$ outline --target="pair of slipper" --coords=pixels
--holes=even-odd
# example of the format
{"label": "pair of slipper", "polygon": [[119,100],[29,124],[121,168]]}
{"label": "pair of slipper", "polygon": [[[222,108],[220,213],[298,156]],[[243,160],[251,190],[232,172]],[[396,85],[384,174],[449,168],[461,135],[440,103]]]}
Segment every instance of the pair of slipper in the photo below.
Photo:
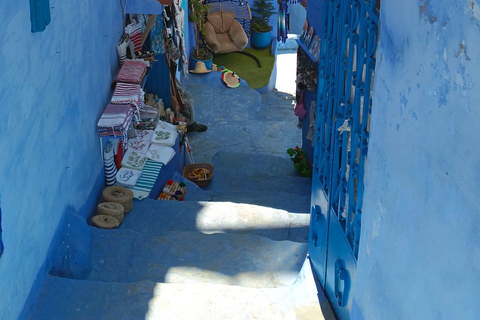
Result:
{"label": "pair of slipper", "polygon": [[187,132],[203,132],[207,130],[209,128],[206,126],[195,122],[188,126],[187,127]]}

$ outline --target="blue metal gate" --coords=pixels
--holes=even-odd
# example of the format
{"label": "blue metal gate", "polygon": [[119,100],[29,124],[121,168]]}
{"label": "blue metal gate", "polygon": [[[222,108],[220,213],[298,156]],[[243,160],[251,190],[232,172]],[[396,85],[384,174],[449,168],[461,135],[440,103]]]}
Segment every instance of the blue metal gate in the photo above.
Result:
{"label": "blue metal gate", "polygon": [[372,89],[378,38],[379,12],[379,1],[353,0],[325,0],[323,10],[323,22],[317,103],[314,163],[311,222],[309,249],[311,261],[316,272],[336,314],[339,319],[349,319],[352,302],[350,293],[355,277],[360,235],[364,184],[364,171],[367,157]]}

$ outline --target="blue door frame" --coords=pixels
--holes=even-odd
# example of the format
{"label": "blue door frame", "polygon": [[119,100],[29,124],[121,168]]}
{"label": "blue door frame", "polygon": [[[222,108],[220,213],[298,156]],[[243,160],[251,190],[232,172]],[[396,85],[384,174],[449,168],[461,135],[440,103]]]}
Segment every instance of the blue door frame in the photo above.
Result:
{"label": "blue door frame", "polygon": [[338,318],[349,319],[352,303],[351,291],[354,284],[360,236],[364,182],[364,171],[367,158],[372,89],[378,38],[379,12],[375,1],[359,0],[324,0],[323,11],[321,53],[319,64],[319,76],[314,154],[314,171],[312,179],[312,203],[309,248],[310,257],[314,269]]}

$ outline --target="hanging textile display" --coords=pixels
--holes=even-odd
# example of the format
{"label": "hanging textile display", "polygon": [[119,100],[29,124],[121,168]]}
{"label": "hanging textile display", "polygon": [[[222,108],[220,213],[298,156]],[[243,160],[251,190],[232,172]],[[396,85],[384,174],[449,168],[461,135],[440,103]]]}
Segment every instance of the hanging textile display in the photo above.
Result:
{"label": "hanging textile display", "polygon": [[288,4],[296,4],[306,2],[306,0],[277,0],[279,6],[278,17],[277,37],[277,41],[285,43],[288,37],[289,16],[288,11]]}
{"label": "hanging textile display", "polygon": [[188,74],[187,58],[185,45],[184,34],[184,18],[185,14],[183,9],[181,6],[183,0],[174,0],[172,5],[165,8],[165,12],[167,17],[167,27],[171,28],[172,32],[171,36],[174,42],[176,48],[178,49],[179,53],[178,61],[179,71],[183,73],[184,75]]}
{"label": "hanging textile display", "polygon": [[289,0],[279,0],[278,24],[277,33],[277,41],[285,43],[288,37],[288,29],[287,31],[288,17],[287,13],[288,9],[288,5],[287,4]]}
{"label": "hanging textile display", "polygon": [[151,49],[157,52],[158,53],[165,53],[165,49],[164,22],[165,24],[164,19],[165,19],[163,15],[158,15],[150,32],[150,43]]}

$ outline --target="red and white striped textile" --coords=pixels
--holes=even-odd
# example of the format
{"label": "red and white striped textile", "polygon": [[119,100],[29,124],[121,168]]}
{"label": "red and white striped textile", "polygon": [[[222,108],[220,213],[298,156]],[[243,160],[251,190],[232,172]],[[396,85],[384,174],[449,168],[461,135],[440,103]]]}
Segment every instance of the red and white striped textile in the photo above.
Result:
{"label": "red and white striped textile", "polygon": [[139,23],[134,22],[129,24],[125,27],[125,33],[129,35],[130,36],[130,40],[133,42],[134,46],[134,50],[135,52],[143,50],[142,49],[142,25]]}
{"label": "red and white striped textile", "polygon": [[146,71],[146,63],[142,60],[125,60],[116,78],[117,82],[137,84],[140,84],[142,81]]}
{"label": "red and white striped textile", "polygon": [[144,93],[140,85],[136,84],[122,83],[117,83],[111,101],[112,104],[129,104],[133,106],[137,117],[139,117],[139,110],[143,107]]}

